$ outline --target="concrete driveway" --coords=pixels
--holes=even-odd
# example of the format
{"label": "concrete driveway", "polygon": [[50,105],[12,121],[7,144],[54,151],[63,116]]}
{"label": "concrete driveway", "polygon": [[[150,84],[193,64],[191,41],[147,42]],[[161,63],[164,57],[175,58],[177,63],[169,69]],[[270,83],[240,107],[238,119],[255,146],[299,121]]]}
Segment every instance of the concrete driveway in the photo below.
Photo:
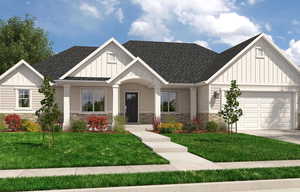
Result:
{"label": "concrete driveway", "polygon": [[284,130],[266,129],[264,130],[241,130],[238,132],[242,133],[259,136],[275,139],[276,139],[293,143],[300,144],[300,130]]}

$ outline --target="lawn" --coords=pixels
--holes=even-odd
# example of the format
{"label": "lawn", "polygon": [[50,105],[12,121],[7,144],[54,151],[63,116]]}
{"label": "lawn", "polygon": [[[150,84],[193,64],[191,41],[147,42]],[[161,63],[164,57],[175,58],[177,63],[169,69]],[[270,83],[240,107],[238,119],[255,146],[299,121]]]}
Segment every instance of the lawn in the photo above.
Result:
{"label": "lawn", "polygon": [[0,133],[0,169],[40,168],[67,167],[96,166],[129,165],[154,164],[164,164],[169,162],[157,155],[144,145],[141,141],[131,134],[110,134],[88,133],[57,133],[55,137],[55,146],[51,148],[41,144],[41,133],[22,133]]}
{"label": "lawn", "polygon": [[244,169],[222,170],[193,171],[169,172],[147,173],[125,174],[89,175],[77,176],[67,176],[45,177],[12,178],[0,179],[1,191],[17,191],[61,189],[90,188],[107,187],[130,186],[152,185],[167,184],[192,183],[212,182],[233,181],[258,180],[267,179],[275,179],[296,178],[300,178],[300,167],[286,167],[284,168],[266,168]]}
{"label": "lawn", "polygon": [[293,160],[300,159],[300,145],[295,144],[266,138],[243,134],[235,134],[231,135],[219,133],[207,133],[203,134],[165,134],[170,137],[172,141],[177,143],[188,147],[188,151],[195,154],[212,161],[217,162],[226,162],[249,161],[276,160]]}

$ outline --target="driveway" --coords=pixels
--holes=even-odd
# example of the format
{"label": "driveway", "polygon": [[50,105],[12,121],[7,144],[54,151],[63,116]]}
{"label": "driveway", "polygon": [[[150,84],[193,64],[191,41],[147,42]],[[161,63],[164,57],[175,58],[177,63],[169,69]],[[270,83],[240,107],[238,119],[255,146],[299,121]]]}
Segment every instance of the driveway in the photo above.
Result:
{"label": "driveway", "polygon": [[242,133],[259,136],[275,139],[293,143],[300,144],[300,130],[282,130],[267,129],[263,130],[241,130],[238,132]]}

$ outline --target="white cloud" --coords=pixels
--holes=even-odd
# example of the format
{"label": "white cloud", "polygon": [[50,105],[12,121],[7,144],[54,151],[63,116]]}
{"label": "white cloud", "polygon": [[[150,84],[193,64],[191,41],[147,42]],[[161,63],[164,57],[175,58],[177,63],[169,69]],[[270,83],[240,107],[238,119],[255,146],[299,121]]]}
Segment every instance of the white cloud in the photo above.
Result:
{"label": "white cloud", "polygon": [[300,23],[300,21],[295,19],[291,21],[292,25],[299,25]]}
{"label": "white cloud", "polygon": [[81,3],[80,6],[80,10],[86,14],[92,16],[96,18],[100,18],[101,16],[96,6],[91,5],[86,3]]}
{"label": "white cloud", "polygon": [[289,44],[289,48],[285,51],[286,53],[291,59],[293,61],[297,64],[300,65],[300,40],[298,40],[292,39]]}
{"label": "white cloud", "polygon": [[257,3],[257,0],[248,0],[248,2],[247,0],[248,4],[253,5]]}
{"label": "white cloud", "polygon": [[115,13],[116,17],[120,23],[122,23],[124,19],[124,17],[123,10],[120,8],[118,8]]}
{"label": "white cloud", "polygon": [[272,31],[272,28],[270,24],[268,23],[266,23],[265,26],[265,28],[268,32]]}
{"label": "white cloud", "polygon": [[203,40],[198,40],[193,42],[201,46],[206,48],[210,48],[208,42]]}
{"label": "white cloud", "polygon": [[200,34],[204,34],[218,39],[218,41],[224,43],[232,45],[248,38],[258,33],[260,27],[248,18],[249,17],[242,16],[235,12],[235,0],[210,0],[209,4],[206,0],[191,0],[187,1],[177,0],[132,0],[132,2],[140,6],[143,12],[140,18],[139,18],[132,23],[129,34],[142,37],[146,39],[153,39],[157,40],[170,39],[170,40],[174,39],[171,27],[169,27],[175,23],[184,25],[192,28],[196,32]]}

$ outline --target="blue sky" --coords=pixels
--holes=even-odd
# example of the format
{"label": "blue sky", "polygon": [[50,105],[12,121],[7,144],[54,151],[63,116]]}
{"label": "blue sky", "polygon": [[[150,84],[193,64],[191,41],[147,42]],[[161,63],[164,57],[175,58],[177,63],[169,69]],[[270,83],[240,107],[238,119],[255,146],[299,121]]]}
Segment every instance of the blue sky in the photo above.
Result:
{"label": "blue sky", "polygon": [[6,19],[13,16],[23,16],[27,13],[37,18],[37,25],[47,31],[55,52],[59,52],[70,47],[75,45],[90,46],[98,46],[111,37],[115,37],[119,42],[123,42],[133,39],[144,40],[190,42],[195,42],[219,52],[237,43],[261,32],[265,33],[296,62],[300,64],[300,13],[299,15],[300,0],[294,0],[204,0],[0,0],[0,15],[1,19]]}

